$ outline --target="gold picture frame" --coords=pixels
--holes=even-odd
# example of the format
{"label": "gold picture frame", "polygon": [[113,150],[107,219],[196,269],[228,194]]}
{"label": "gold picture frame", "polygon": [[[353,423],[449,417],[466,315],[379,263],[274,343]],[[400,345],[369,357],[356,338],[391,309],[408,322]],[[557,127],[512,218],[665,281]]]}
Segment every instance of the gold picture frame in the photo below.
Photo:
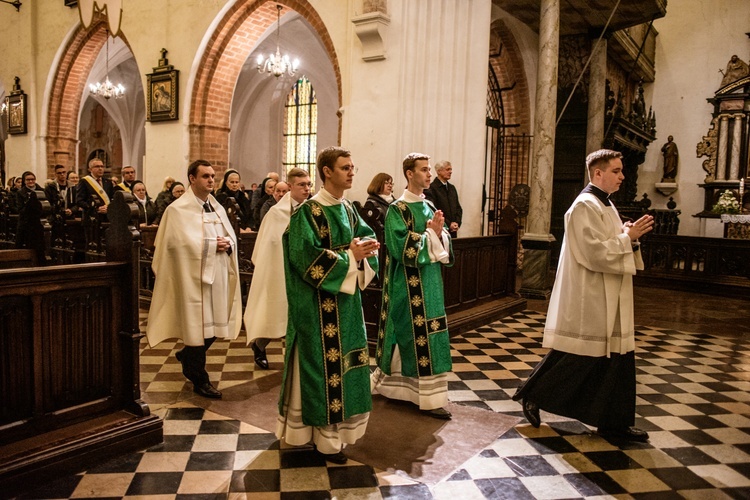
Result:
{"label": "gold picture frame", "polygon": [[166,57],[167,49],[162,49],[162,57],[159,61],[159,66],[154,68],[154,73],[147,74],[146,111],[146,117],[147,121],[154,122],[175,120],[179,120],[179,70],[168,64]]}
{"label": "gold picture frame", "polygon": [[27,133],[27,95],[23,92],[13,93],[5,97],[6,111],[6,122],[8,133],[14,135]]}

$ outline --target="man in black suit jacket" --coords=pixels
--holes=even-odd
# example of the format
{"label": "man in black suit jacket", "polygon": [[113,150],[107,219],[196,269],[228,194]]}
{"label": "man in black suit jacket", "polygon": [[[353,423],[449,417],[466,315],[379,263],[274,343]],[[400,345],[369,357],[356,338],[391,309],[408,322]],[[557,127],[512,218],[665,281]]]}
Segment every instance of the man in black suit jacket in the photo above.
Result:
{"label": "man in black suit jacket", "polygon": [[67,180],[67,168],[63,165],[55,165],[54,168],[55,181],[49,184],[45,188],[46,197],[50,204],[55,206],[62,205],[67,215],[72,214],[66,203],[67,192],[69,188]]}
{"label": "man in black suit jacket", "polygon": [[136,178],[136,172],[134,166],[125,166],[121,168],[122,182],[115,185],[114,190],[115,192],[121,190],[130,193],[132,192],[132,188],[137,181]]}
{"label": "man in black suit jacket", "polygon": [[111,181],[104,177],[104,164],[101,159],[95,158],[89,161],[88,169],[90,174],[83,178],[79,183],[76,190],[76,204],[84,210],[93,205],[96,206],[98,214],[106,214],[108,205],[112,199],[114,192],[114,188]]}
{"label": "man in black suit jacket", "polygon": [[457,191],[454,185],[448,182],[452,175],[452,164],[448,161],[440,161],[435,166],[437,177],[431,184],[429,189],[424,192],[426,198],[432,202],[438,210],[442,210],[452,238],[457,238],[457,232],[462,222],[462,208],[459,202]]}

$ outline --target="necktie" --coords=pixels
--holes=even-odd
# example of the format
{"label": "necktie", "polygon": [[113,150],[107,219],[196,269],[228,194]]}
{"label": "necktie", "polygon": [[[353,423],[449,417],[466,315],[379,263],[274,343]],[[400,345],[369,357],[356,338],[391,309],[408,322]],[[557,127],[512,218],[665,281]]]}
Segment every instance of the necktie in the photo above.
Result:
{"label": "necktie", "polygon": [[213,211],[209,203],[205,201],[203,207],[205,212],[210,213]]}

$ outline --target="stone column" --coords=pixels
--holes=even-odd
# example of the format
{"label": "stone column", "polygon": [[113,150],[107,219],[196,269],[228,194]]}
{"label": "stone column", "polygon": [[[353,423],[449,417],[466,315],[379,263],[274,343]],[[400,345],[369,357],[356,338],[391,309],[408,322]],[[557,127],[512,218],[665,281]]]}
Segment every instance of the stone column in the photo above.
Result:
{"label": "stone column", "polygon": [[541,0],[539,38],[539,55],[536,87],[534,140],[532,153],[533,158],[529,176],[530,191],[530,203],[526,234],[522,238],[524,253],[523,283],[520,292],[523,297],[545,299],[549,297],[551,289],[549,277],[551,244],[556,239],[550,233],[550,229],[555,139],[555,132],[558,71],[560,6],[559,0]]}
{"label": "stone column", "polygon": [[740,176],[740,161],[742,137],[742,122],[744,115],[743,113],[739,113],[732,115],[734,119],[733,132],[733,139],[730,156],[730,180],[738,180]]}
{"label": "stone column", "polygon": [[604,136],[605,116],[606,90],[607,50],[607,39],[602,36],[601,40],[592,40],[592,56],[589,68],[588,116],[587,123],[586,154],[588,154],[602,148]]}
{"label": "stone column", "polygon": [[729,115],[720,115],[719,140],[717,161],[715,178],[718,182],[726,179],[727,161],[728,133],[728,125]]}

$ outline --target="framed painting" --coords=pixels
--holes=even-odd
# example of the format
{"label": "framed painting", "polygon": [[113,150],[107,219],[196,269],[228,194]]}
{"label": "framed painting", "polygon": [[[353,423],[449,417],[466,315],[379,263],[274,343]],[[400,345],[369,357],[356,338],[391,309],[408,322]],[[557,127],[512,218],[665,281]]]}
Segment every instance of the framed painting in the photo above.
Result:
{"label": "framed painting", "polygon": [[6,110],[7,128],[9,134],[23,134],[27,133],[27,95],[23,92],[15,92],[5,97]]}
{"label": "framed painting", "polygon": [[179,92],[179,70],[172,69],[168,71],[156,72],[147,75],[147,104],[146,108],[147,116],[147,120],[153,122],[174,120],[178,120]]}

